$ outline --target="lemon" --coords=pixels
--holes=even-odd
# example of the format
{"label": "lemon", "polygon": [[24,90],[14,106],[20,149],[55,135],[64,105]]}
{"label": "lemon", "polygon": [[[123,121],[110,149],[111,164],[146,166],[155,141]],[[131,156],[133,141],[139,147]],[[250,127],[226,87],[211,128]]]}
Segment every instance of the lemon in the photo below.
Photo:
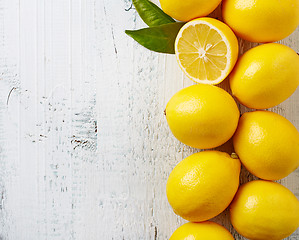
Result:
{"label": "lemon", "polygon": [[292,234],[299,226],[299,203],[295,195],[289,190],[283,186],[277,183],[269,181],[258,180],[249,182],[241,186],[236,195],[230,207],[230,215],[231,221],[234,227],[240,234],[249,239],[256,240],[281,240]]}
{"label": "lemon", "polygon": [[237,60],[239,48],[237,38],[229,27],[223,23],[215,19],[209,18],[198,18],[187,23],[181,28],[176,38],[175,45],[175,51],[177,60],[184,73],[192,80],[199,83],[212,84],[217,84],[224,80],[233,68]]}
{"label": "lemon", "polygon": [[240,162],[238,159],[233,159],[226,153],[215,151],[206,151],[202,152],[196,153],[182,160],[172,171],[168,179],[166,189],[168,201],[176,214],[189,221],[194,222],[199,222],[208,220],[216,216],[226,209],[232,200],[239,186]]}
{"label": "lemon", "polygon": [[257,111],[243,114],[240,120],[239,125],[233,139],[234,148],[244,166],[254,175],[260,178],[268,180],[277,180],[285,177],[295,170],[299,165],[299,133],[295,127],[285,118],[275,113],[266,111]]}
{"label": "lemon", "polygon": [[220,225],[214,222],[208,221],[200,223],[187,223],[179,227],[173,234],[170,238],[169,240],[185,240],[189,239],[196,240],[234,240],[233,236],[230,233],[227,229]]}
{"label": "lemon", "polygon": [[236,130],[239,118],[239,110],[233,98],[224,90],[218,87],[202,84],[198,84],[185,88],[178,92],[171,98],[166,107],[165,114],[170,128],[175,137],[183,143],[192,147],[204,149],[214,148],[223,144],[230,139]]}
{"label": "lemon", "polygon": [[270,43],[255,47],[246,52],[238,61],[234,69],[230,75],[230,85],[232,90],[232,94],[244,105],[250,108],[261,109],[269,108],[279,104],[291,96],[295,91],[299,84],[299,57],[295,51],[288,47],[280,44]]}
{"label": "lemon", "polygon": [[207,16],[209,14],[220,4],[221,0],[183,0],[185,1],[179,0],[160,0],[161,6],[164,12],[171,16],[172,17],[180,21],[186,22],[191,20],[192,19],[199,17]]}
{"label": "lemon", "polygon": [[246,40],[254,42],[272,42],[280,40],[291,34],[297,27],[299,23],[299,0],[223,0],[222,5],[222,13],[224,21],[231,27],[238,36]]}

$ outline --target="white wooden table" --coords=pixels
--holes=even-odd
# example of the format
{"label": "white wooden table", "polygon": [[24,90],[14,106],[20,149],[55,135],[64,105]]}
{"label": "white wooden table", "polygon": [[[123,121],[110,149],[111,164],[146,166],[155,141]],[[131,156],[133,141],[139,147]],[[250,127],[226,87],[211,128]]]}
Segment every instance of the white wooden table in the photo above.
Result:
{"label": "white wooden table", "polygon": [[[166,199],[165,184],[168,176],[174,166],[185,157],[196,151],[178,142],[169,131],[163,112],[166,104],[172,95],[180,89],[194,83],[184,77],[179,69],[174,56],[153,53],[140,46],[124,34],[124,29],[135,29],[145,26],[131,6],[131,0],[0,0],[0,240],[53,240],[63,239],[90,240],[97,239],[104,240],[167,239],[184,221],[173,213]],[[272,110],[286,116],[299,130],[299,89],[291,98]],[[281,182],[299,196],[299,169]],[[282,42],[299,52],[298,31]],[[244,239],[233,231],[226,212],[214,220],[223,224],[232,231],[236,239]],[[241,182],[253,179],[244,169]],[[254,45],[240,41],[242,52]],[[231,142],[218,149],[232,152]],[[299,239],[299,230],[288,239]],[[227,82],[221,85],[227,89]],[[242,113],[247,109],[241,107]]]}

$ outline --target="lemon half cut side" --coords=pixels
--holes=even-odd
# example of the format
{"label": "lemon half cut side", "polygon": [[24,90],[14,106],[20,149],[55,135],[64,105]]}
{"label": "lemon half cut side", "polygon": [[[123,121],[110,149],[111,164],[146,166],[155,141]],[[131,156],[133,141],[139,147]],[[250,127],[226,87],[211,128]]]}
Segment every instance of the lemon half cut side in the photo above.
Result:
{"label": "lemon half cut side", "polygon": [[239,47],[237,39],[232,30],[225,24],[215,19],[205,17],[193,20],[185,24],[178,33],[175,43],[175,51],[177,60],[179,65],[185,74],[192,80],[198,83],[209,84],[217,84],[221,82],[226,78],[233,68],[237,60]]}

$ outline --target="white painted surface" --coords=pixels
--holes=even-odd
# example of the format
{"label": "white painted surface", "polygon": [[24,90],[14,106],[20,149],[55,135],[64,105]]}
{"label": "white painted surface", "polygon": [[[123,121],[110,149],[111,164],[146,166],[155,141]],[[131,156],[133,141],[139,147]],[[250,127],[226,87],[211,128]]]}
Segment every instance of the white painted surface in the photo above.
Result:
{"label": "white painted surface", "polygon": [[[127,240],[144,239],[167,239],[176,228],[184,222],[172,212],[166,198],[165,183],[172,168],[183,158],[195,151],[179,143],[170,132],[163,114],[166,103],[176,91],[192,84],[179,70],[174,57],[150,52],[137,44],[123,33],[125,29],[136,29],[145,26],[133,9],[126,11],[131,5],[130,0],[0,0],[0,240],[81,239],[123,239]],[[285,116],[299,129],[299,89],[291,98],[273,110]],[[299,196],[299,169],[281,182]],[[299,52],[298,31],[282,42]],[[243,239],[232,230],[226,212],[214,220],[223,224],[231,230],[237,239]],[[242,174],[242,183],[252,177],[244,170]],[[246,51],[251,45],[241,40],[241,49]],[[231,142],[219,149],[232,151]],[[288,239],[299,239],[298,231]],[[225,82],[222,87],[228,89]]]}

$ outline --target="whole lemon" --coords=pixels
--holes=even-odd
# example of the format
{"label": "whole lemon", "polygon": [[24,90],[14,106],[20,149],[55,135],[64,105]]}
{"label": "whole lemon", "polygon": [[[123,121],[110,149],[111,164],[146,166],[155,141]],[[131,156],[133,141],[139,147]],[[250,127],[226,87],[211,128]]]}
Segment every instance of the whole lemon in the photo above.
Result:
{"label": "whole lemon", "polygon": [[224,21],[229,25],[238,36],[246,40],[254,42],[274,42],[283,39],[292,33],[297,27],[299,23],[299,0],[223,0],[222,7],[222,13]]}
{"label": "whole lemon", "polygon": [[233,236],[230,233],[227,229],[220,225],[214,222],[208,221],[200,223],[187,223],[179,227],[173,234],[170,238],[169,240],[185,240],[189,239],[196,240],[234,240]]}
{"label": "whole lemon", "polygon": [[199,222],[208,220],[216,216],[226,209],[232,200],[239,186],[240,162],[238,159],[233,159],[226,153],[215,151],[206,151],[202,152],[196,153],[182,160],[172,171],[168,179],[166,189],[168,201],[176,214],[189,221],[194,222]]}
{"label": "whole lemon", "polygon": [[277,180],[285,177],[295,170],[299,165],[299,133],[293,124],[285,118],[275,113],[266,111],[258,111],[252,112],[244,113],[240,119],[239,125],[233,139],[234,148],[244,166],[254,175],[260,178],[268,180]]}
{"label": "whole lemon", "polygon": [[258,180],[249,182],[241,186],[236,195],[230,207],[230,216],[232,224],[234,227],[240,234],[249,239],[260,240],[280,240],[285,238],[292,234],[299,226],[299,202],[294,194],[289,190],[283,186],[277,183],[269,181]]}
{"label": "whole lemon", "polygon": [[177,20],[186,22],[198,17],[201,17],[206,16],[209,14],[220,4],[221,0],[184,0],[186,1],[178,0],[160,0],[161,6],[164,12]]}
{"label": "whole lemon", "polygon": [[280,44],[270,43],[255,47],[246,52],[238,61],[233,71],[230,75],[230,84],[233,95],[244,105],[250,108],[261,109],[269,108],[279,104],[292,95],[295,91],[299,84],[299,57],[295,51],[288,47]]}
{"label": "whole lemon", "polygon": [[230,139],[236,130],[239,118],[239,110],[233,98],[224,90],[218,87],[202,84],[198,84],[185,88],[178,92],[171,98],[166,107],[165,114],[170,128],[175,137],[182,142],[192,147],[204,149],[214,148],[223,144]]}

